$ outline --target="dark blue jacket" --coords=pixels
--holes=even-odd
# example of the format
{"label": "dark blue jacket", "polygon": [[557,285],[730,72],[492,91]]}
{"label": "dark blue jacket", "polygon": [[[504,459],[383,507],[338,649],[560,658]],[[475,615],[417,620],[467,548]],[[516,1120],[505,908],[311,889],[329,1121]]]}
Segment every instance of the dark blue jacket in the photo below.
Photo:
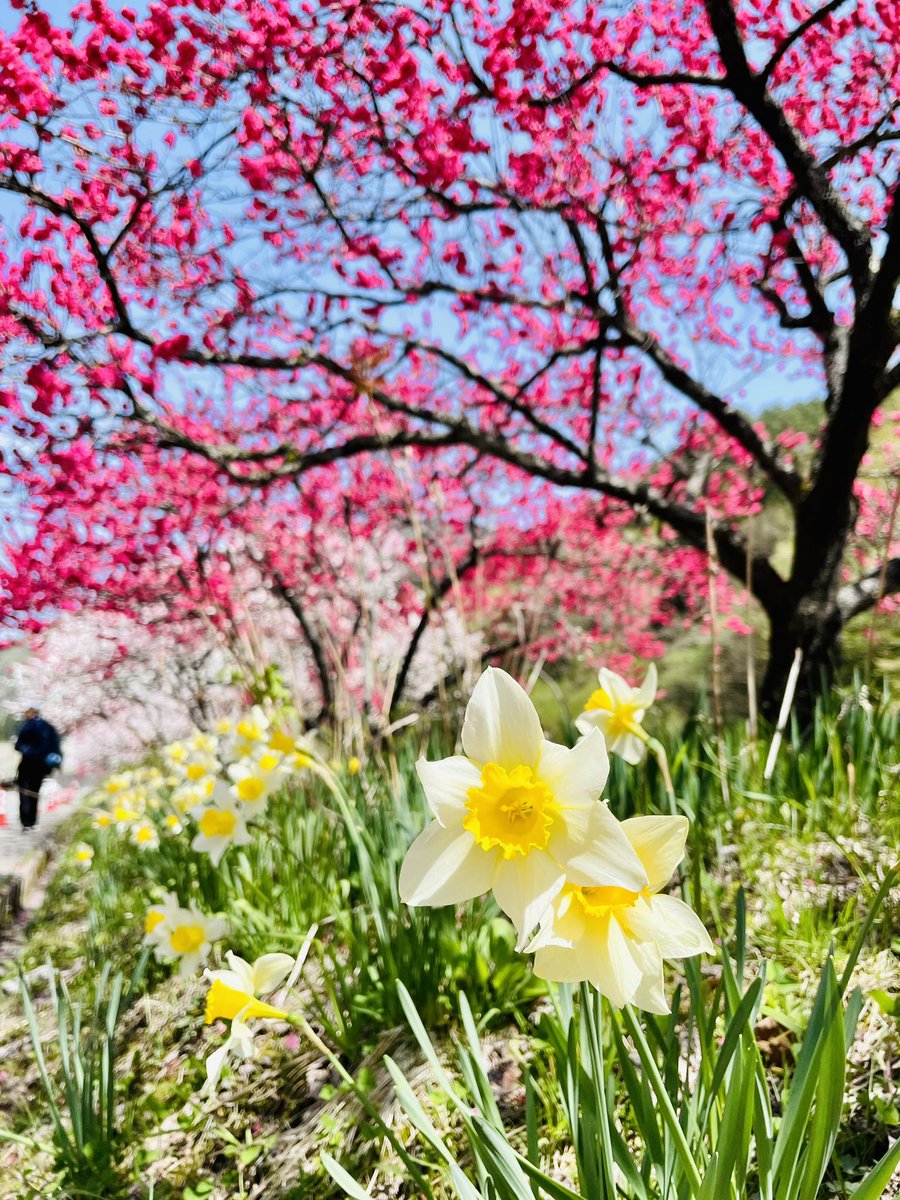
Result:
{"label": "dark blue jacket", "polygon": [[25,721],[21,728],[14,748],[21,753],[23,762],[31,766],[45,764],[48,754],[61,754],[60,736],[54,726],[39,716]]}

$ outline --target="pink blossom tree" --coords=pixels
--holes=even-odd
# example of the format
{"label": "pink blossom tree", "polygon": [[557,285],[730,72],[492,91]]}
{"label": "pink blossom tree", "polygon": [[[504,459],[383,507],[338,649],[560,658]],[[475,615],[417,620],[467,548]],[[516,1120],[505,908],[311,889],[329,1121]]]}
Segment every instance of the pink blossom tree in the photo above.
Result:
{"label": "pink blossom tree", "polygon": [[[0,337],[8,430],[65,454],[86,440],[175,448],[208,461],[220,475],[249,489],[288,482],[313,495],[328,467],[410,454],[446,473],[481,472],[496,510],[521,504],[522,528],[540,529],[541,500],[630,511],[671,531],[694,552],[697,579],[708,551],[760,601],[772,627],[763,703],[775,705],[796,647],[812,682],[848,620],[900,586],[900,559],[885,527],[878,559],[855,578],[843,578],[859,513],[858,476],[874,420],[900,378],[896,297],[900,269],[897,163],[900,21],[886,0],[646,0],[630,6],[529,1],[512,6],[432,0],[419,7],[343,0],[297,6],[287,0],[165,0],[141,15],[94,0],[76,5],[70,25],[56,28],[38,4],[20,2],[21,26],[0,41],[5,109],[0,144],[0,185],[13,213],[0,259]],[[748,379],[771,399],[825,398],[825,415],[810,466],[793,459],[790,436],[774,440],[741,403]],[[770,492],[784,498],[793,524],[793,561],[783,573],[747,539],[746,522]],[[8,470],[17,475],[29,454],[14,442]]]}

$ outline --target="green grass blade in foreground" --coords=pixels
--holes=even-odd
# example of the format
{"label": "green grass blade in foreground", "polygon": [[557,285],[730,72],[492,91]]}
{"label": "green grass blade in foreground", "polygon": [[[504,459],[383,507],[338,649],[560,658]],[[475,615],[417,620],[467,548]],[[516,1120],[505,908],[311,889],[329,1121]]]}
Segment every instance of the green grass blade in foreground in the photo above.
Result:
{"label": "green grass blade in foreground", "polygon": [[852,1200],[882,1200],[888,1186],[892,1181],[895,1172],[900,1166],[900,1136],[883,1157],[865,1177],[852,1194]]}
{"label": "green grass blade in foreground", "polygon": [[62,1121],[62,1114],[56,1099],[56,1090],[50,1078],[30,990],[24,976],[20,974],[20,989],[37,1068],[54,1128],[59,1149],[71,1163],[77,1162],[77,1151]]}
{"label": "green grass blade in foreground", "polygon": [[363,1189],[324,1149],[320,1154],[320,1161],[336,1184],[353,1200],[371,1200],[370,1193]]}

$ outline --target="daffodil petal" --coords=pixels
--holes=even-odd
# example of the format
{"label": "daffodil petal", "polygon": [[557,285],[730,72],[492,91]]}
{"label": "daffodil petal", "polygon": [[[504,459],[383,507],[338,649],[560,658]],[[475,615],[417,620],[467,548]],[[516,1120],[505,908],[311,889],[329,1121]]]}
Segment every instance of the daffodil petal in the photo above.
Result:
{"label": "daffodil petal", "polygon": [[643,683],[636,693],[635,698],[636,703],[644,710],[650,708],[654,701],[657,689],[658,679],[656,663],[651,662],[648,666],[646,677]]}
{"label": "daffodil petal", "polygon": [[[590,938],[590,980],[617,1008],[631,1001],[642,980],[642,972],[633,955],[629,943],[615,917],[610,917],[605,936]],[[587,939],[581,950],[588,951]]]}
{"label": "daffodil petal", "polygon": [[442,825],[459,824],[466,803],[468,790],[481,784],[481,773],[478,767],[463,756],[457,755],[433,762],[420,758],[416,764],[416,770],[432,813]]}
{"label": "daffodil petal", "polygon": [[[229,950],[226,954],[226,959],[234,975],[241,981],[239,989],[252,994],[254,981],[253,968],[246,960]],[[226,972],[215,972],[217,976]]]}
{"label": "daffodil petal", "polygon": [[611,702],[611,709],[614,710],[631,702],[634,691],[624,678],[607,668],[599,668],[598,679],[601,689],[606,692]]}
{"label": "daffodil petal", "polygon": [[489,667],[476,684],[466,709],[462,738],[465,754],[480,766],[492,761],[508,769],[521,765],[535,766],[543,738],[539,717],[529,696],[512,677],[500,669]]}
{"label": "daffodil petal", "polygon": [[622,827],[647,872],[650,890],[656,892],[667,884],[684,856],[684,850],[689,828],[689,820],[683,816],[637,816],[622,821]]}
{"label": "daffodil petal", "polygon": [[540,978],[562,983],[577,983],[586,978],[578,956],[572,947],[551,944],[546,946],[537,948],[533,965],[534,973]]}
{"label": "daffodil petal", "polygon": [[598,729],[594,728],[571,749],[548,741],[542,742],[538,771],[539,778],[549,786],[553,792],[556,803],[563,807],[589,807],[599,798],[607,779],[609,771],[609,760],[603,735]]}
{"label": "daffodil petal", "polygon": [[637,939],[656,943],[664,958],[679,958],[688,957],[701,953],[714,953],[714,946],[704,925],[689,906],[677,898],[666,895],[655,895],[644,903],[636,905],[629,911],[628,918],[629,926]]}
{"label": "daffodil petal", "polygon": [[600,724],[598,720],[598,710],[587,710],[579,715],[575,721],[576,728],[583,737],[589,736],[591,732],[600,728]]}
{"label": "daffodil petal", "polygon": [[235,971],[222,969],[213,971],[208,969],[204,972],[204,976],[211,981],[216,981],[233,990],[242,991],[247,991],[248,989],[246,980],[242,974]]}
{"label": "daffodil petal", "polygon": [[409,848],[400,871],[399,888],[401,899],[411,906],[435,906],[464,902],[490,890],[496,852],[485,852],[477,846],[471,833],[456,825],[447,829],[435,821],[430,823]]}
{"label": "daffodil petal", "polygon": [[647,885],[647,875],[620,823],[603,802],[597,802],[588,810],[577,810],[566,812],[551,835],[547,850],[564,869],[569,882],[581,886],[616,886],[640,893]]}
{"label": "daffodil petal", "polygon": [[242,1058],[252,1057],[254,1053],[254,1042],[252,1030],[238,1017],[232,1020],[229,1044],[237,1055]]}
{"label": "daffodil petal", "polygon": [[646,754],[646,744],[642,739],[631,733],[625,732],[612,739],[609,744],[609,749],[620,757],[630,765],[636,766],[642,762]]}
{"label": "daffodil petal", "polygon": [[499,859],[494,873],[493,892],[497,903],[510,919],[518,934],[517,951],[523,948],[530,934],[549,908],[565,882],[565,874],[547,854],[532,853],[508,860]]}
{"label": "daffodil petal", "polygon": [[206,1086],[209,1091],[215,1091],[230,1050],[230,1043],[226,1041],[206,1058],[206,1067],[207,1077]]}
{"label": "daffodil petal", "polygon": [[656,945],[652,943],[631,943],[630,949],[642,972],[641,981],[636,990],[632,1001],[635,1005],[647,1011],[662,1015],[671,1011],[665,992],[663,969],[663,957]]}
{"label": "daffodil petal", "polygon": [[252,969],[252,991],[254,995],[262,995],[274,991],[285,979],[294,965],[294,958],[288,954],[280,953],[271,953],[263,955],[254,962]]}

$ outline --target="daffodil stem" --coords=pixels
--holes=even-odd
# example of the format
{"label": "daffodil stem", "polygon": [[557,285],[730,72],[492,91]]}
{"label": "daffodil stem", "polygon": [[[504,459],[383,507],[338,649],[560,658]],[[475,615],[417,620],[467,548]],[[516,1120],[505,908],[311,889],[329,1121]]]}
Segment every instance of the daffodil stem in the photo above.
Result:
{"label": "daffodil stem", "polygon": [[627,1004],[622,1010],[623,1020],[636,1047],[644,1071],[648,1077],[656,1097],[663,1120],[670,1132],[690,1186],[692,1195],[696,1196],[702,1188],[702,1179],[685,1134],[680,1124],[655,1059],[632,1007]]}
{"label": "daffodil stem", "polygon": [[596,1096],[600,1138],[601,1160],[604,1185],[608,1195],[613,1196],[615,1192],[614,1158],[610,1133],[606,1091],[606,1072],[603,1047],[602,1016],[602,995],[586,983],[581,984],[581,1001],[587,1024],[588,1046],[591,1062],[591,1068]]}
{"label": "daffodil stem", "polygon": [[666,752],[664,746],[657,739],[650,737],[647,741],[648,748],[653,752],[657,760],[663,780],[671,814],[677,816],[677,803]]}

